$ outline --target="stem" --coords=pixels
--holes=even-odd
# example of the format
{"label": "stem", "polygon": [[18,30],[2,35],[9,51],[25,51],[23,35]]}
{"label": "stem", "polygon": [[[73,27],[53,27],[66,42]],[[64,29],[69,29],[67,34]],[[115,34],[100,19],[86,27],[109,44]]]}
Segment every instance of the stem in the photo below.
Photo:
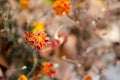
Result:
{"label": "stem", "polygon": [[59,40],[61,44],[65,41],[64,40],[63,38],[58,36],[59,31],[63,28],[68,27],[64,25],[61,25],[56,31],[54,35],[54,38]]}
{"label": "stem", "polygon": [[56,30],[54,37],[55,39],[59,39],[58,34],[61,29],[65,27],[66,26],[62,25]]}
{"label": "stem", "polygon": [[70,18],[70,17],[65,14],[64,17],[69,21],[71,21],[69,22],[77,26],[78,28],[79,26],[77,23],[79,22],[76,22]]}
{"label": "stem", "polygon": [[34,61],[32,69],[27,75],[27,77],[30,77],[31,73],[32,74],[36,67],[38,61],[37,60],[37,55],[34,50],[33,55],[33,61]]}
{"label": "stem", "polygon": [[7,9],[6,14],[4,20],[5,20],[4,23],[5,27],[4,25],[4,30],[5,30],[8,36],[6,37],[10,36],[10,32],[9,25],[9,17],[8,19],[10,11],[9,10],[9,0],[7,4],[6,2]]}
{"label": "stem", "polygon": [[74,64],[78,67],[81,67],[81,64],[77,61],[67,58],[65,57],[67,56],[63,56],[62,59],[63,60]]}

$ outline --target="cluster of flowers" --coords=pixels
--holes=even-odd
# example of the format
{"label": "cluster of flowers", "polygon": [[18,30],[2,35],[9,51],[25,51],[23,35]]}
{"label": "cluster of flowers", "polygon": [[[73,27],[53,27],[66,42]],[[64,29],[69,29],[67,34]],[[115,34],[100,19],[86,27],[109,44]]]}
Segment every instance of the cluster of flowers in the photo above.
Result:
{"label": "cluster of flowers", "polygon": [[[70,13],[70,0],[55,0],[53,4],[53,8],[56,14],[61,16],[63,13],[68,14]],[[29,5],[29,0],[20,0],[20,5],[19,3],[20,7],[21,10],[29,8],[30,4]]]}
{"label": "cluster of flowers", "polygon": [[[44,49],[49,46],[52,46],[50,47],[55,48],[59,46],[60,45],[60,41],[55,39],[51,41],[50,40],[48,36],[47,38],[47,34],[44,32],[44,28],[45,24],[44,23],[36,22],[34,23],[34,27],[31,34],[31,32],[25,32],[24,37],[29,43],[29,44],[35,48],[36,50],[40,50]],[[41,78],[37,76],[40,75],[44,75],[49,78],[51,78],[53,74],[57,73],[56,72],[55,68],[55,64],[51,62],[44,62],[42,65],[42,67],[33,73],[33,76],[34,80],[41,80]],[[53,8],[56,14],[61,16],[62,15],[64,14],[62,13],[69,14],[70,12],[70,0],[55,0],[53,4]],[[25,9],[29,7],[29,0],[20,0],[20,9]],[[21,76],[17,79],[20,80],[28,80],[28,78],[24,75],[19,75]]]}
{"label": "cluster of flowers", "polygon": [[[52,62],[44,62],[42,65],[42,67],[33,73],[33,76],[34,80],[41,80],[41,78],[37,75],[44,75],[48,78],[51,78],[52,76],[52,75],[56,74],[57,70],[56,72],[56,64],[55,64]],[[28,80],[28,78],[24,75],[20,75],[18,79],[19,80]]]}
{"label": "cluster of flowers", "polygon": [[[41,22],[36,22],[32,25],[34,25],[34,27],[31,34],[30,32],[25,32],[24,37],[30,44],[32,46],[37,50],[41,50],[47,48],[45,47],[51,46],[53,48],[58,47],[60,45],[60,41],[55,39],[51,41],[50,40],[48,36],[47,38],[47,34],[44,32],[45,28],[45,24]],[[53,74],[56,74],[55,64],[51,62],[43,62],[42,67],[33,73],[33,76],[34,80],[41,80],[40,76],[38,75],[44,75],[49,78],[51,78]],[[60,16],[64,14],[62,13],[69,14],[70,12],[70,0],[55,0],[52,7],[53,7],[53,9],[57,15],[61,15]],[[25,9],[29,7],[29,0],[20,0],[20,9]],[[20,75],[18,79],[19,80],[28,80],[28,78],[24,75]],[[92,80],[92,77],[88,75],[88,76],[85,77],[85,80]]]}

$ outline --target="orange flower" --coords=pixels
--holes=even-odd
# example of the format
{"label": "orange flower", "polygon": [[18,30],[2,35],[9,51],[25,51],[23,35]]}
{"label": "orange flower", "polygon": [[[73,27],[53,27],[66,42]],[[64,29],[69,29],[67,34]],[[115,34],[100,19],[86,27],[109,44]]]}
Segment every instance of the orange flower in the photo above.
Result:
{"label": "orange flower", "polygon": [[88,75],[85,77],[85,80],[92,80],[92,77]]}
{"label": "orange flower", "polygon": [[55,64],[51,62],[45,62],[41,65],[43,66],[38,70],[33,73],[34,80],[37,80],[41,77],[36,76],[40,74],[47,76],[45,77],[51,78],[54,73],[55,75],[56,71],[54,68],[55,68]]}
{"label": "orange flower", "polygon": [[45,74],[47,77],[51,77],[53,73],[54,75],[56,72],[56,70],[53,70],[54,64],[51,62],[45,62],[42,64],[43,66],[41,69],[41,73]]}
{"label": "orange flower", "polygon": [[21,10],[25,9],[29,7],[29,0],[20,0],[20,8]]}
{"label": "orange flower", "polygon": [[50,44],[49,37],[46,36],[48,35],[44,32],[38,32],[37,34],[33,34],[28,32],[25,32],[24,38],[30,43],[30,45],[34,46],[35,49],[40,50],[44,49],[45,48]]}
{"label": "orange flower", "polygon": [[20,75],[18,79],[19,80],[28,80],[28,78],[24,75]]}
{"label": "orange flower", "polygon": [[70,0],[56,0],[53,5],[53,8],[56,14],[58,15],[62,15],[63,13],[68,14],[70,13]]}

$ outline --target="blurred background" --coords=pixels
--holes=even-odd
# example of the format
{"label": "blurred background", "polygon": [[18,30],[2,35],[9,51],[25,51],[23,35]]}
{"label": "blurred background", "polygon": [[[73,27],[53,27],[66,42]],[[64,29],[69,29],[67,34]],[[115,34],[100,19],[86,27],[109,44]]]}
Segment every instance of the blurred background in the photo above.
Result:
{"label": "blurred background", "polygon": [[[120,78],[120,0],[0,0],[0,80],[28,80],[26,79],[19,79],[19,76],[23,74],[30,80],[119,80]],[[36,35],[39,31],[41,32],[45,32],[49,38],[52,45],[52,48],[50,45],[41,50],[34,49],[24,37],[26,31]],[[56,68],[55,67],[56,74],[52,74],[52,77],[47,77],[40,72],[36,75],[34,75],[35,72],[42,68],[42,64],[46,62],[52,62]],[[45,71],[49,69],[46,67]],[[90,78],[87,77],[90,76]],[[36,77],[38,78],[33,78]]]}

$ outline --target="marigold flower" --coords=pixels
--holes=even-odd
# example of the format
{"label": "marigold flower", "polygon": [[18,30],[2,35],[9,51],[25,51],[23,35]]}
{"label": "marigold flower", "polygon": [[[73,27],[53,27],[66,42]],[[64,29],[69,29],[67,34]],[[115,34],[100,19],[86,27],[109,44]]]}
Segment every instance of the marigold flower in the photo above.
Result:
{"label": "marigold flower", "polygon": [[92,80],[92,77],[88,75],[85,77],[85,80]]}
{"label": "marigold flower", "polygon": [[55,0],[55,2],[53,4],[53,8],[56,14],[58,15],[62,15],[63,13],[68,14],[70,13],[70,0]]}
{"label": "marigold flower", "polygon": [[54,65],[54,63],[50,62],[45,62],[41,65],[43,66],[41,69],[41,73],[45,74],[47,77],[51,77],[53,73],[54,75],[56,73],[56,70],[53,69]]}
{"label": "marigold flower", "polygon": [[49,37],[46,36],[48,35],[44,32],[38,32],[37,34],[33,34],[29,32],[25,32],[24,38],[31,44],[29,45],[32,45],[35,49],[40,50],[44,49],[45,48],[50,44]]}
{"label": "marigold flower", "polygon": [[20,8],[21,10],[25,9],[29,7],[29,0],[20,0]]}
{"label": "marigold flower", "polygon": [[54,73],[55,75],[56,71],[55,68],[56,70],[56,65],[54,63],[50,62],[45,62],[43,63],[41,68],[35,72],[33,74],[34,79],[36,79],[36,80],[40,78],[37,76],[39,74],[44,75],[48,78],[51,78]]}
{"label": "marigold flower", "polygon": [[45,29],[45,24],[41,22],[35,22],[33,23],[34,27],[32,31],[33,34],[35,34],[41,31],[44,31]]}
{"label": "marigold flower", "polygon": [[28,80],[28,78],[24,75],[20,75],[18,79],[19,80]]}

